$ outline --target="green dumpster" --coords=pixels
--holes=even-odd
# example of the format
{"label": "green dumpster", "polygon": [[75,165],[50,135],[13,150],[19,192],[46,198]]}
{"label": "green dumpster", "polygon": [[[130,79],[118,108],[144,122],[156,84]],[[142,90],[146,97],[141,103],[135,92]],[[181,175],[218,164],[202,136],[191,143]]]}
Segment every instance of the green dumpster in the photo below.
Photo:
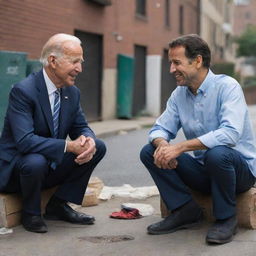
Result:
{"label": "green dumpster", "polygon": [[135,62],[133,57],[120,54],[118,54],[118,63],[117,67],[118,71],[117,78],[117,117],[120,118],[128,119],[132,117],[132,98],[133,94],[134,74],[134,68]]}
{"label": "green dumpster", "polygon": [[35,60],[30,59],[26,61],[28,62],[27,63],[26,76],[27,76],[32,73],[35,72],[37,72],[42,69],[42,64],[39,60]]}
{"label": "green dumpster", "polygon": [[26,77],[26,63],[27,53],[22,52],[0,51],[0,106],[0,129],[2,129],[6,110],[8,102],[9,94],[12,85]]}

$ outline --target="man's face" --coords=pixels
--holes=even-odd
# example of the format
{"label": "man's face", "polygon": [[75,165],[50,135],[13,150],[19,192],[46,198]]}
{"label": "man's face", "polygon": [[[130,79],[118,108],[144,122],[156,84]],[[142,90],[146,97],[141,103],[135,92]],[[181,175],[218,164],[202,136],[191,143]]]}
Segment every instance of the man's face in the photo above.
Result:
{"label": "man's face", "polygon": [[68,43],[64,44],[64,48],[63,55],[60,57],[55,57],[54,75],[56,80],[55,81],[55,85],[59,87],[67,86],[71,86],[74,85],[76,77],[81,71],[82,73],[83,52],[82,48],[79,43],[70,42],[66,42]]}
{"label": "man's face", "polygon": [[197,80],[198,72],[197,65],[197,61],[188,59],[185,55],[185,48],[182,46],[177,46],[179,47],[171,48],[169,49],[169,53],[170,71],[174,76],[178,85],[181,86],[186,86],[193,87],[194,84]]}

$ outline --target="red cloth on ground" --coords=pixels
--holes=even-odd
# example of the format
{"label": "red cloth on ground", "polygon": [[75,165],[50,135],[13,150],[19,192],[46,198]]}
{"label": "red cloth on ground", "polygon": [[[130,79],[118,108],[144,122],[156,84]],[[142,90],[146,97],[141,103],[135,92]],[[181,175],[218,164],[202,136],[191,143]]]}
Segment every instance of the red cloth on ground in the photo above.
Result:
{"label": "red cloth on ground", "polygon": [[122,219],[137,219],[141,217],[143,217],[139,214],[139,210],[135,208],[127,209],[123,208],[121,211],[117,212],[113,212],[110,216],[111,218]]}

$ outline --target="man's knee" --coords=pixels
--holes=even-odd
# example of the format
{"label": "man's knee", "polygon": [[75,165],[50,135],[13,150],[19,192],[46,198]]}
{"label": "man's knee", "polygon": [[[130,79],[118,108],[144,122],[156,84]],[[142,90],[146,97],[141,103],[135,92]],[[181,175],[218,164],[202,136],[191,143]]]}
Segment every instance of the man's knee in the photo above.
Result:
{"label": "man's knee", "polygon": [[153,155],[155,150],[154,146],[151,144],[146,144],[141,150],[140,154],[140,158],[142,162],[142,163],[146,164],[149,161],[153,159]]}
{"label": "man's knee", "polygon": [[204,161],[205,165],[210,166],[219,166],[219,167],[227,164],[231,161],[230,156],[231,156],[230,151],[233,150],[225,146],[217,146],[215,147],[210,149],[206,152]]}
{"label": "man's knee", "polygon": [[101,140],[100,139],[96,139],[95,141],[96,147],[96,155],[102,159],[106,153],[106,147],[105,143]]}
{"label": "man's knee", "polygon": [[40,176],[46,172],[48,172],[49,167],[48,165],[48,161],[43,155],[39,154],[27,154],[21,158],[18,164],[18,167],[20,170],[21,175],[27,175]]}

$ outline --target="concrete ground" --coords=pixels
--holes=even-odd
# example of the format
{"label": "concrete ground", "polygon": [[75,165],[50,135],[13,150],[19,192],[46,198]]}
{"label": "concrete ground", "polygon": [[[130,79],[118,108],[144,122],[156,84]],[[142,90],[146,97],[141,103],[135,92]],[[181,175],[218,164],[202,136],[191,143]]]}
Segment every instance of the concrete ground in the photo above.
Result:
{"label": "concrete ground", "polygon": [[[222,256],[253,256],[256,252],[256,234],[254,230],[240,229],[233,242],[218,246],[209,246],[205,244],[205,235],[210,223],[204,222],[197,227],[189,230],[181,230],[171,234],[154,236],[146,234],[146,227],[152,223],[160,220],[159,197],[155,196],[144,200],[139,200],[118,198],[103,202],[96,206],[82,208],[78,209],[96,217],[96,224],[87,226],[70,224],[60,221],[46,221],[49,231],[45,234],[37,234],[26,231],[20,226],[13,228],[13,233],[6,235],[0,235],[0,256],[81,256],[89,255],[96,256],[160,256]],[[110,213],[120,210],[120,205],[125,202],[133,202],[150,204],[154,207],[155,211],[153,215],[134,220],[121,220],[108,218]]]}
{"label": "concrete ground", "polygon": [[[0,235],[0,256],[71,256],[83,256],[87,255],[98,256],[159,256],[216,256],[252,256],[256,254],[256,231],[240,228],[238,233],[233,241],[227,244],[216,246],[209,246],[205,244],[205,236],[210,223],[205,221],[197,227],[189,230],[181,230],[171,234],[156,236],[146,234],[146,227],[151,224],[160,220],[159,199],[159,195],[145,200],[141,200],[118,198],[112,199],[106,202],[101,202],[97,206],[81,208],[79,209],[96,217],[96,223],[90,226],[76,225],[58,221],[47,221],[49,231],[45,234],[37,234],[26,231],[20,226],[13,228],[13,233],[4,235]],[[104,122],[95,123],[91,125],[98,135],[102,137],[127,130],[139,129],[142,125],[150,126],[155,118],[141,118],[136,120],[115,120]],[[146,203],[152,205],[155,210],[154,214],[150,216],[134,220],[120,220],[108,218],[113,211],[120,210],[120,205],[125,202],[131,202]],[[249,111],[253,118],[254,127],[256,127],[256,107],[252,106]]]}

